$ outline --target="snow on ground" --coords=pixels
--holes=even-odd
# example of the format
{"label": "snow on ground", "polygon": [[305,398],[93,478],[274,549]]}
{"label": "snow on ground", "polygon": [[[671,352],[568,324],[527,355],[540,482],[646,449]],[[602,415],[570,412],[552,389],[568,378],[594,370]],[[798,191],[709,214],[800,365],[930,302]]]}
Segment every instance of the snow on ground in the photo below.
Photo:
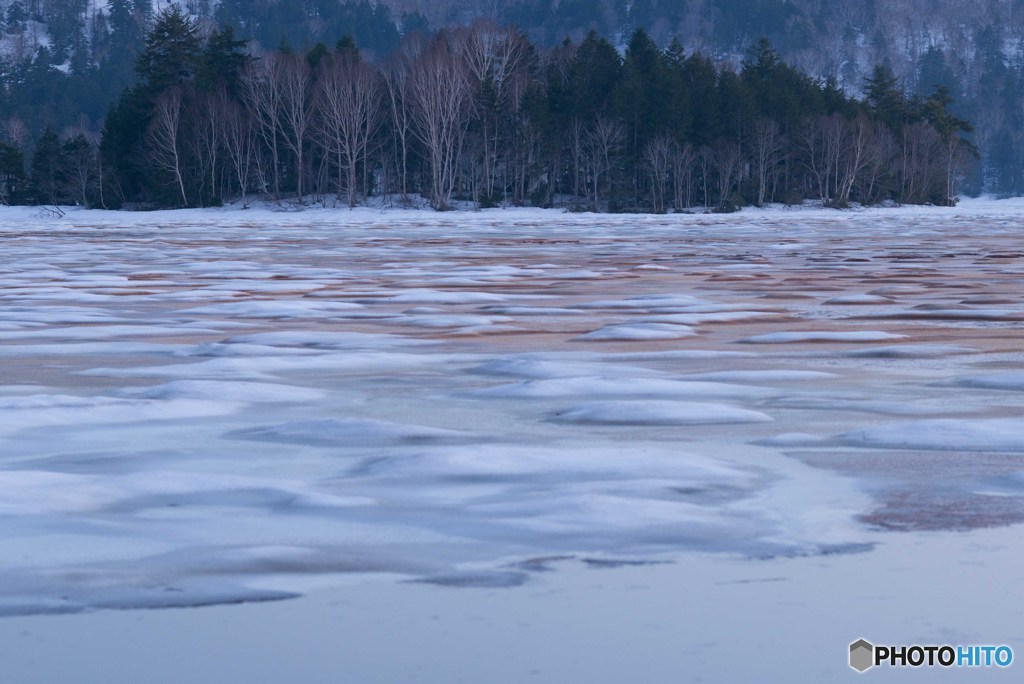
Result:
{"label": "snow on ground", "polygon": [[73,211],[57,220],[17,207],[0,213],[0,614],[65,613],[108,607],[188,606],[289,597],[367,573],[454,586],[502,587],[538,580],[511,566],[551,556],[685,562],[694,551],[744,559],[812,557],[867,550],[921,530],[974,530],[1024,521],[1024,387],[1020,328],[1024,315],[1021,203],[969,202],[955,209],[749,211],[737,215],[608,216],[533,210],[440,214],[426,212],[221,210],[138,214]]}

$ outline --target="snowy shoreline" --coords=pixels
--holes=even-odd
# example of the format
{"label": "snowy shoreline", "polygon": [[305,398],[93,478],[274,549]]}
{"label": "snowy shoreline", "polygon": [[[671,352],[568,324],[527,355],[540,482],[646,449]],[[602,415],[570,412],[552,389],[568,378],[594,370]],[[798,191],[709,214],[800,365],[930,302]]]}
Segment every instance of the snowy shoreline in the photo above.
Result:
{"label": "snowy shoreline", "polygon": [[[1024,197],[999,198],[984,196],[963,198],[953,207],[918,205],[851,206],[843,209],[827,208],[814,201],[799,205],[772,204],[761,207],[748,206],[732,213],[718,213],[700,208],[678,213],[613,213],[571,210],[564,207],[502,207],[476,208],[468,205],[445,211],[436,211],[426,206],[404,207],[394,203],[349,207],[338,201],[333,207],[310,201],[301,205],[292,200],[284,200],[279,204],[261,199],[247,206],[237,203],[218,207],[165,209],[138,211],[111,210],[76,206],[14,206],[0,205],[0,221],[15,218],[61,221],[86,217],[105,220],[117,217],[136,217],[151,218],[207,216],[248,218],[268,216],[295,216],[320,217],[327,215],[342,217],[390,217],[416,220],[433,219],[445,222],[463,217],[506,217],[516,219],[558,216],[577,217],[582,220],[637,218],[641,219],[686,220],[714,218],[724,222],[781,214],[820,215],[824,218],[869,214],[931,214],[935,212],[956,215],[966,212],[1013,213],[1024,211]],[[125,218],[130,223],[137,219]]]}

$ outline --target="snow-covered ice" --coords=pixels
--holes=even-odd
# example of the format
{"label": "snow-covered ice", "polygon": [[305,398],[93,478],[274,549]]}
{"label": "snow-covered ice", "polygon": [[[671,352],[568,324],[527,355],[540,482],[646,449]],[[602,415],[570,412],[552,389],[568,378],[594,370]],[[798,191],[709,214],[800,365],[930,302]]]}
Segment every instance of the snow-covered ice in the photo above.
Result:
{"label": "snow-covered ice", "polygon": [[1024,522],[1024,349],[1019,341],[1024,309],[1017,244],[1024,218],[992,201],[946,210],[748,212],[731,216],[603,216],[520,210],[458,214],[303,211],[70,212],[61,219],[41,219],[28,209],[4,209],[0,219],[0,597],[0,615],[274,600],[368,574],[453,586],[501,587],[533,582],[540,558],[587,558],[597,566],[686,559],[696,552],[746,559],[806,557],[868,550],[919,530],[965,530]]}
{"label": "snow-covered ice", "polygon": [[583,341],[619,341],[672,340],[689,337],[696,334],[689,326],[669,323],[644,322],[628,323],[610,325],[580,336],[575,339]]}
{"label": "snow-covered ice", "polygon": [[589,402],[571,407],[557,414],[557,420],[566,422],[620,425],[686,425],[771,422],[772,418],[764,413],[720,404],[657,400],[643,401],[619,401]]}
{"label": "snow-covered ice", "polygon": [[925,420],[863,428],[841,434],[836,438],[842,443],[854,446],[895,449],[932,450],[947,450],[961,452],[1024,452],[1024,418],[1004,418],[1000,419],[941,419]]}
{"label": "snow-covered ice", "polygon": [[878,331],[800,331],[798,332],[780,332],[757,335],[739,340],[746,343],[777,344],[809,342],[836,342],[851,343],[876,342],[897,339],[907,336]]}

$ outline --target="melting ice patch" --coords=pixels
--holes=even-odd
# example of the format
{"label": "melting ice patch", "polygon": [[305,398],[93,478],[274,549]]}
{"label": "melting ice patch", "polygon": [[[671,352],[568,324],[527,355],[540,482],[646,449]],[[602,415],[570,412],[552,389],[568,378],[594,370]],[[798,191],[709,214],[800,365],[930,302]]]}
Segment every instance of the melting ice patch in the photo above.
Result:
{"label": "melting ice patch", "polygon": [[[425,478],[449,479],[474,478],[478,481],[502,482],[510,477],[543,479],[549,483],[592,480],[626,489],[634,485],[649,488],[654,481],[659,486],[677,486],[726,487],[743,490],[753,487],[761,477],[756,471],[660,444],[639,442],[634,449],[625,450],[593,442],[582,444],[514,444],[506,443],[419,448],[393,457],[373,460],[360,472],[391,478],[401,476],[419,480]],[[631,471],[643,472],[642,482],[621,476]],[[427,498],[429,493],[416,494]]]}
{"label": "melting ice patch", "polygon": [[151,336],[175,336],[206,333],[213,334],[220,332],[213,328],[195,328],[184,330],[179,327],[168,325],[154,324],[150,325],[93,325],[74,327],[33,328],[19,331],[0,332],[0,341],[5,340],[27,341],[39,339],[107,340],[120,337]]}
{"label": "melting ice patch", "polygon": [[484,397],[520,398],[547,398],[571,396],[629,396],[699,398],[763,398],[773,396],[778,393],[770,389],[737,384],[697,381],[687,381],[658,378],[632,377],[589,377],[585,376],[534,380],[473,390],[469,394]]}
{"label": "melting ice patch", "polygon": [[585,312],[576,309],[561,307],[525,306],[488,306],[483,308],[486,312],[497,314],[511,316],[572,316],[583,315]]}
{"label": "melting ice patch", "polygon": [[770,369],[763,370],[732,370],[689,374],[682,377],[687,380],[748,383],[797,382],[834,379],[838,376],[833,373],[817,371]]}
{"label": "melting ice patch", "polygon": [[229,475],[166,471],[154,471],[116,476],[103,476],[15,470],[0,472],[0,515],[36,515],[62,513],[98,513],[104,511],[133,511],[158,510],[167,506],[264,507],[342,507],[371,505],[375,501],[366,497],[329,496],[298,480],[290,482]]}
{"label": "melting ice patch", "polygon": [[[301,593],[320,574],[378,572],[458,586],[508,586],[527,576],[515,560],[574,554],[579,558],[654,560],[696,549],[759,557],[857,549],[871,537],[857,521],[873,504],[859,479],[866,460],[889,466],[901,457],[860,448],[946,450],[932,459],[937,478],[969,473],[979,451],[1024,452],[1024,431],[1016,419],[990,417],[1019,409],[1017,372],[981,374],[1018,363],[1007,324],[1020,317],[1019,272],[982,258],[1017,241],[1019,216],[981,231],[974,220],[939,212],[879,222],[877,214],[759,213],[750,218],[674,215],[648,218],[504,212],[444,216],[355,212],[227,212],[139,214],[73,213],[56,223],[9,221],[0,230],[11,237],[0,259],[0,356],[0,455],[0,614],[276,599]],[[1021,491],[996,452],[993,482],[974,480],[1007,499]],[[921,240],[960,243],[933,269]],[[869,261],[849,261],[852,234],[872,242]],[[737,338],[780,344],[815,342],[814,349],[732,344]],[[970,506],[960,486],[943,505]],[[797,461],[825,451],[824,467]],[[910,416],[888,424],[864,413]],[[849,460],[843,474],[833,472],[835,453]],[[877,331],[880,310],[893,332]]]}
{"label": "melting ice patch", "polygon": [[852,446],[875,448],[981,452],[998,451],[1019,452],[1024,451],[1024,418],[1002,418],[998,419],[934,419],[868,427],[841,434],[836,439],[841,443]]}
{"label": "melting ice patch", "polygon": [[1024,372],[1015,371],[996,374],[986,375],[965,376],[958,379],[956,384],[965,387],[1019,391],[1024,391]]}
{"label": "melting ice patch", "polygon": [[710,323],[729,323],[750,321],[769,318],[779,318],[782,314],[775,312],[753,311],[711,311],[713,312],[683,313],[666,314],[645,318],[644,321],[652,323],[663,323],[679,325],[698,325]]}
{"label": "melting ice patch", "polygon": [[239,410],[242,405],[226,401],[189,398],[177,398],[160,401],[149,399],[130,399],[102,396],[84,397],[67,395],[38,394],[34,395],[11,397],[0,397],[0,436],[12,434],[22,430],[47,427],[102,424],[127,424],[148,421],[169,421],[229,414]]}
{"label": "melting ice patch", "polygon": [[393,423],[366,419],[323,419],[321,420],[297,421],[235,431],[227,434],[231,438],[331,447],[342,446],[359,447],[442,442],[458,442],[473,438],[472,434],[460,431]]}
{"label": "melting ice patch", "polygon": [[690,307],[696,305],[704,304],[705,300],[688,295],[652,295],[620,300],[600,300],[583,303],[577,306],[584,309],[636,309],[641,310],[683,307]]}
{"label": "melting ice patch", "polygon": [[849,295],[843,295],[829,299],[824,303],[836,305],[848,305],[852,306],[861,305],[877,305],[892,304],[893,300],[891,298],[879,295],[865,294],[853,294]]}
{"label": "melting ice patch", "polygon": [[278,330],[280,331],[247,334],[234,336],[224,341],[229,344],[248,344],[269,347],[296,347],[331,350],[372,349],[395,346],[417,346],[430,343],[427,341],[400,337],[388,334],[333,330],[329,331],[319,330],[296,330],[292,331]]}
{"label": "melting ice patch", "polygon": [[79,375],[88,376],[135,378],[182,378],[253,380],[275,379],[275,374],[281,373],[318,371],[349,372],[361,372],[365,373],[422,369],[459,358],[458,356],[433,355],[393,352],[354,351],[345,353],[337,352],[313,355],[297,355],[293,354],[269,356],[247,355],[212,358],[204,361],[156,366],[123,367],[101,367],[80,371]]}
{"label": "melting ice patch", "polygon": [[322,317],[337,313],[364,308],[359,304],[348,302],[327,302],[311,300],[294,300],[286,301],[266,300],[268,301],[252,300],[248,301],[206,305],[181,310],[176,313],[209,315],[245,318],[255,318],[278,319]]}
{"label": "melting ice patch", "polygon": [[428,328],[461,328],[490,326],[495,323],[512,321],[510,317],[496,316],[489,317],[469,314],[459,315],[435,315],[422,316],[404,316],[396,320],[398,324]]}
{"label": "melting ice patch", "polygon": [[615,425],[696,425],[770,422],[773,418],[761,412],[717,404],[675,401],[635,401],[622,401],[592,402],[578,405],[557,413],[555,419],[562,422]]}
{"label": "melting ice patch", "polygon": [[780,332],[757,335],[740,340],[740,342],[755,344],[780,344],[813,342],[817,343],[832,342],[846,343],[875,342],[906,338],[906,335],[888,333],[881,331],[801,331],[797,332]]}
{"label": "melting ice patch", "polygon": [[324,390],[280,384],[253,382],[234,382],[210,380],[177,380],[147,388],[134,388],[122,390],[122,395],[151,399],[193,399],[247,403],[305,402],[318,400],[326,397],[328,393]]}
{"label": "melting ice patch", "polygon": [[668,323],[639,323],[626,323],[610,325],[577,337],[576,340],[585,341],[641,341],[682,339],[696,335],[695,331],[688,326]]}
{"label": "melting ice patch", "polygon": [[473,373],[486,375],[505,376],[538,379],[547,379],[594,375],[599,374],[603,376],[649,376],[658,375],[655,371],[638,366],[614,364],[597,360],[583,360],[576,357],[567,358],[560,356],[556,358],[529,357],[493,359],[468,370]]}
{"label": "melting ice patch", "polygon": [[463,304],[497,302],[506,301],[507,297],[496,294],[484,292],[475,292],[449,291],[427,288],[410,288],[404,291],[387,296],[386,301],[397,303],[454,304]]}
{"label": "melting ice patch", "polygon": [[926,358],[931,358],[963,354],[976,353],[978,349],[956,345],[934,344],[904,344],[843,351],[838,354],[852,357],[905,359]]}

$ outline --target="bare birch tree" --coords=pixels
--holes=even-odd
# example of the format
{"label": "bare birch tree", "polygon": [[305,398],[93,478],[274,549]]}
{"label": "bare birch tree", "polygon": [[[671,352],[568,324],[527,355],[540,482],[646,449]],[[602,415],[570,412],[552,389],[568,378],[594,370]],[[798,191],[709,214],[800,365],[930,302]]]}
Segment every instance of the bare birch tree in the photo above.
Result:
{"label": "bare birch tree", "polygon": [[897,147],[894,136],[888,127],[879,121],[872,125],[871,135],[865,153],[866,158],[864,168],[856,182],[857,193],[861,202],[868,204],[875,203],[890,190]]}
{"label": "bare birch tree", "polygon": [[256,159],[258,153],[256,135],[252,122],[247,111],[235,103],[229,103],[225,117],[225,146],[238,187],[243,207],[248,207],[247,195]]}
{"label": "bare birch tree", "polygon": [[946,191],[945,165],[942,158],[944,143],[940,135],[933,127],[921,122],[916,122],[903,128],[901,139],[899,165],[901,177],[901,185],[898,201],[909,203],[926,203],[937,200],[942,202]]}
{"label": "bare birch tree", "polygon": [[367,165],[365,159],[369,146],[381,123],[381,95],[377,75],[371,67],[346,55],[324,57],[317,85],[317,109],[319,125],[323,128],[330,151],[336,154],[338,173],[338,196],[345,190],[349,208],[356,205],[357,167],[361,159]]}
{"label": "bare birch tree", "polygon": [[714,168],[713,159],[713,151],[708,145],[702,145],[697,152],[697,164],[700,171],[701,179],[701,186],[703,194],[704,204],[705,209],[710,209],[711,170]]}
{"label": "bare birch tree", "polygon": [[842,208],[848,206],[852,191],[857,181],[870,161],[869,154],[871,131],[871,124],[865,115],[861,115],[852,122],[843,122],[848,130],[840,157],[835,196],[832,205],[837,208]]}
{"label": "bare birch tree", "polygon": [[281,102],[280,131],[282,139],[295,158],[296,194],[301,203],[304,196],[305,161],[304,156],[305,146],[312,121],[313,104],[312,99],[312,76],[310,66],[306,59],[299,55],[283,55],[278,58],[283,60],[280,83],[281,91]]}
{"label": "bare birch tree", "polygon": [[226,90],[222,88],[214,92],[204,94],[195,100],[190,113],[193,123],[191,141],[193,156],[199,165],[199,202],[203,202],[203,191],[209,183],[209,199],[219,198],[218,177],[220,170],[220,153],[224,149],[229,100]]}
{"label": "bare birch tree", "polygon": [[7,136],[13,145],[19,148],[24,148],[26,145],[30,136],[30,132],[28,127],[18,116],[13,116],[7,120],[5,125]]}
{"label": "bare birch tree", "polygon": [[163,93],[157,100],[148,132],[150,159],[155,166],[169,173],[180,193],[183,207],[189,205],[183,176],[182,163],[180,126],[182,106],[182,93],[180,88],[171,88]]}
{"label": "bare birch tree", "polygon": [[88,208],[90,206],[89,195],[97,176],[97,163],[96,150],[84,134],[80,133],[64,142],[65,159],[65,169],[64,180],[69,194],[74,196],[81,206]]}
{"label": "bare birch tree", "polygon": [[659,135],[652,138],[645,143],[642,152],[644,164],[651,178],[652,190],[652,210],[656,213],[663,213],[665,209],[666,190],[672,153],[672,141],[667,135]]}
{"label": "bare birch tree", "polygon": [[714,144],[710,158],[711,164],[715,171],[718,184],[718,207],[723,208],[729,205],[733,187],[738,178],[742,157],[738,145],[724,140],[720,140]]}
{"label": "bare birch tree", "polygon": [[[278,142],[278,132],[281,128],[283,89],[281,83],[284,77],[284,58],[276,53],[271,53],[258,60],[253,60],[242,74],[241,83],[242,96],[254,124],[270,155],[269,165],[273,199],[276,203],[280,201],[280,150]],[[261,175],[266,184],[265,170],[260,168]]]}
{"label": "bare birch tree", "polygon": [[418,58],[412,74],[411,92],[413,107],[414,132],[426,148],[431,172],[431,203],[436,209],[444,210],[449,208],[459,169],[465,137],[471,120],[472,102],[468,71],[463,61],[450,44],[451,37],[442,33]]}
{"label": "bare birch tree", "polygon": [[574,116],[570,123],[568,131],[568,142],[573,168],[573,195],[576,202],[581,195],[581,189],[586,185],[583,181],[585,172],[586,160],[586,148],[585,144],[587,135],[586,127],[582,120]]}
{"label": "bare birch tree", "polygon": [[698,154],[689,142],[682,145],[674,145],[671,156],[674,194],[674,206],[677,211],[692,206],[693,177]]}
{"label": "bare birch tree", "polygon": [[468,69],[482,128],[481,132],[482,162],[482,194],[489,198],[494,194],[502,128],[502,119],[511,114],[517,104],[528,75],[526,71],[529,48],[525,38],[513,27],[499,27],[491,20],[481,20],[474,23],[467,32],[464,39],[456,43]]}
{"label": "bare birch tree", "polygon": [[398,170],[400,194],[403,205],[409,205],[409,157],[414,125],[414,106],[412,88],[412,75],[415,58],[423,49],[422,38],[419,33],[404,37],[397,52],[381,72],[384,84],[387,108],[390,114],[391,132],[393,147],[392,155]]}
{"label": "bare birch tree", "polygon": [[593,200],[595,207],[600,203],[602,177],[608,186],[609,195],[611,192],[611,177],[615,160],[621,149],[625,136],[625,128],[621,122],[603,115],[598,115],[589,130],[586,140],[593,177]]}
{"label": "bare birch tree", "polygon": [[814,179],[818,194],[824,206],[832,206],[838,182],[839,164],[847,133],[847,127],[842,115],[834,114],[830,117],[819,116],[808,120],[803,128],[801,140],[804,164]]}
{"label": "bare birch tree", "polygon": [[763,118],[755,122],[752,134],[751,146],[753,173],[757,180],[757,206],[763,206],[767,200],[773,201],[779,168],[785,156],[785,144],[778,125],[774,120]]}

